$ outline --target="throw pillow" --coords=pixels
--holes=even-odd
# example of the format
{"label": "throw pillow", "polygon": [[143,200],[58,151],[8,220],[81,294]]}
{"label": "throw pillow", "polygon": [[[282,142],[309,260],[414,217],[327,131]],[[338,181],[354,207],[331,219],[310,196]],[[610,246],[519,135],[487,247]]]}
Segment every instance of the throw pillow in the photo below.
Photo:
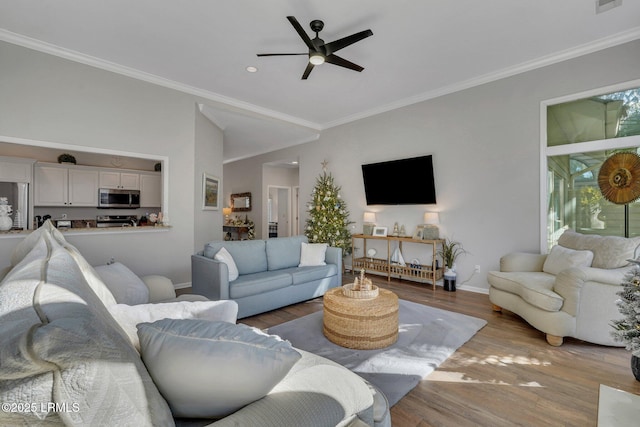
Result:
{"label": "throw pillow", "polygon": [[109,311],[128,336],[135,348],[140,352],[140,345],[137,333],[137,325],[141,323],[149,323],[166,318],[173,319],[201,319],[213,321],[224,321],[236,324],[238,307],[236,302],[232,300],[221,300],[219,301],[182,301],[142,304],[134,306],[123,304],[118,304],[108,307]]}
{"label": "throw pillow", "polygon": [[594,256],[593,252],[585,250],[574,250],[557,245],[552,248],[543,265],[543,271],[550,274],[557,275],[561,271],[573,267],[590,267]]}
{"label": "throw pillow", "polygon": [[174,416],[192,418],[216,418],[223,417],[264,396],[282,380],[301,356],[288,342],[245,325],[195,319],[165,319],[150,323],[143,323],[137,326],[142,358],[156,385],[168,402]]}
{"label": "throw pillow", "polygon": [[213,258],[226,264],[228,268],[229,278],[228,277],[229,282],[236,280],[239,276],[239,272],[237,267],[233,258],[226,248],[222,247],[216,254]]}
{"label": "throw pillow", "polygon": [[309,243],[301,242],[301,257],[299,267],[308,266],[313,266],[326,265],[325,258],[326,250],[329,244],[323,243]]}
{"label": "throw pillow", "polygon": [[94,267],[94,269],[113,295],[118,304],[127,304],[132,305],[149,303],[149,289],[141,279],[126,266],[118,262]]}

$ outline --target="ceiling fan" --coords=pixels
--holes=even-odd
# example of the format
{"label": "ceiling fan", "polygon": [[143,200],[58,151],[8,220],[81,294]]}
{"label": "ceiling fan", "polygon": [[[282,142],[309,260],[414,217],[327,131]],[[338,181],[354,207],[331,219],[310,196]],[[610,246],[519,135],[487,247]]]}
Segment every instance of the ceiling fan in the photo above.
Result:
{"label": "ceiling fan", "polygon": [[306,80],[316,64],[317,66],[325,62],[346,68],[356,71],[361,72],[364,68],[334,54],[337,51],[361,40],[365,38],[374,35],[370,29],[356,33],[329,43],[325,43],[318,34],[323,29],[324,25],[323,21],[319,20],[314,20],[309,23],[312,30],[316,35],[313,40],[309,37],[295,17],[291,16],[287,16],[287,18],[309,49],[309,53],[275,53],[257,54],[258,57],[269,56],[309,55],[309,62],[301,78]]}

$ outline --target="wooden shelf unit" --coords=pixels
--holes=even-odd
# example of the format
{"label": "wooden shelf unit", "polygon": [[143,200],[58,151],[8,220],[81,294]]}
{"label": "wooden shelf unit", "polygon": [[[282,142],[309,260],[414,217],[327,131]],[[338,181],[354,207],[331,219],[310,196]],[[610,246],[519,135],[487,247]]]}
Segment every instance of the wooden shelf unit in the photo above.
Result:
{"label": "wooden shelf unit", "polygon": [[[435,290],[437,280],[442,279],[444,270],[441,265],[434,269],[437,264],[437,252],[438,246],[444,243],[444,239],[426,240],[417,240],[410,237],[382,236],[378,236],[358,234],[352,235],[352,246],[353,250],[352,257],[352,268],[355,273],[362,269],[370,273],[386,275],[389,282],[392,277],[397,278],[425,282],[430,282]],[[432,261],[431,265],[413,265],[405,260],[406,265],[402,266],[391,262],[391,243],[396,241],[401,252],[403,243],[432,245]],[[367,257],[367,240],[387,241],[387,258],[375,258]],[[362,257],[356,257],[355,242],[356,238],[363,240]]]}

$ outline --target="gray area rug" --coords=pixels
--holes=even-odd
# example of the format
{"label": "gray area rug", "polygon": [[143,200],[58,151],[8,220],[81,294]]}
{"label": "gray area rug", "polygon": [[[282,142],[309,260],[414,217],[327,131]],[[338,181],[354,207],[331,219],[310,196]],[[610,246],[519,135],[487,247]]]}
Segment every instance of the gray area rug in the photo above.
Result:
{"label": "gray area rug", "polygon": [[375,350],[358,350],[343,348],[327,340],[322,333],[322,311],[269,328],[268,333],[277,335],[291,342],[293,346],[330,359],[346,367],[372,383],[384,393],[392,406],[396,403],[460,347],[486,325],[485,320],[423,305],[404,300],[399,300],[399,336],[396,343],[387,348]]}

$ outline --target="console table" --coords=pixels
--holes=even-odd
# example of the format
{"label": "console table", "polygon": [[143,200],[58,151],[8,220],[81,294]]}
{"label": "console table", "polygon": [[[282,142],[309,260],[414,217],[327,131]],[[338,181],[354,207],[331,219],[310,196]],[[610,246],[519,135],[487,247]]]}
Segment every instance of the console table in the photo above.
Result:
{"label": "console table", "polygon": [[224,240],[244,240],[242,236],[248,236],[249,224],[238,225],[234,225],[226,224],[223,227],[223,235],[226,235],[230,238]]}
{"label": "console table", "polygon": [[[378,236],[358,234],[352,235],[352,244],[353,252],[352,267],[354,271],[363,269],[368,272],[386,275],[389,282],[392,277],[418,281],[426,281],[431,283],[435,291],[436,287],[436,281],[442,279],[444,271],[442,267],[438,265],[437,258],[437,252],[438,246],[444,243],[444,239],[426,240],[419,240],[408,237],[384,236]],[[397,242],[401,253],[403,244],[419,244],[431,246],[432,251],[431,264],[427,264],[417,265],[408,263],[404,266],[391,262],[391,246],[392,242]],[[387,241],[387,254],[386,258],[375,258],[367,256],[367,240]],[[356,239],[361,239],[363,242],[363,252],[361,257],[356,257],[355,244]]]}

